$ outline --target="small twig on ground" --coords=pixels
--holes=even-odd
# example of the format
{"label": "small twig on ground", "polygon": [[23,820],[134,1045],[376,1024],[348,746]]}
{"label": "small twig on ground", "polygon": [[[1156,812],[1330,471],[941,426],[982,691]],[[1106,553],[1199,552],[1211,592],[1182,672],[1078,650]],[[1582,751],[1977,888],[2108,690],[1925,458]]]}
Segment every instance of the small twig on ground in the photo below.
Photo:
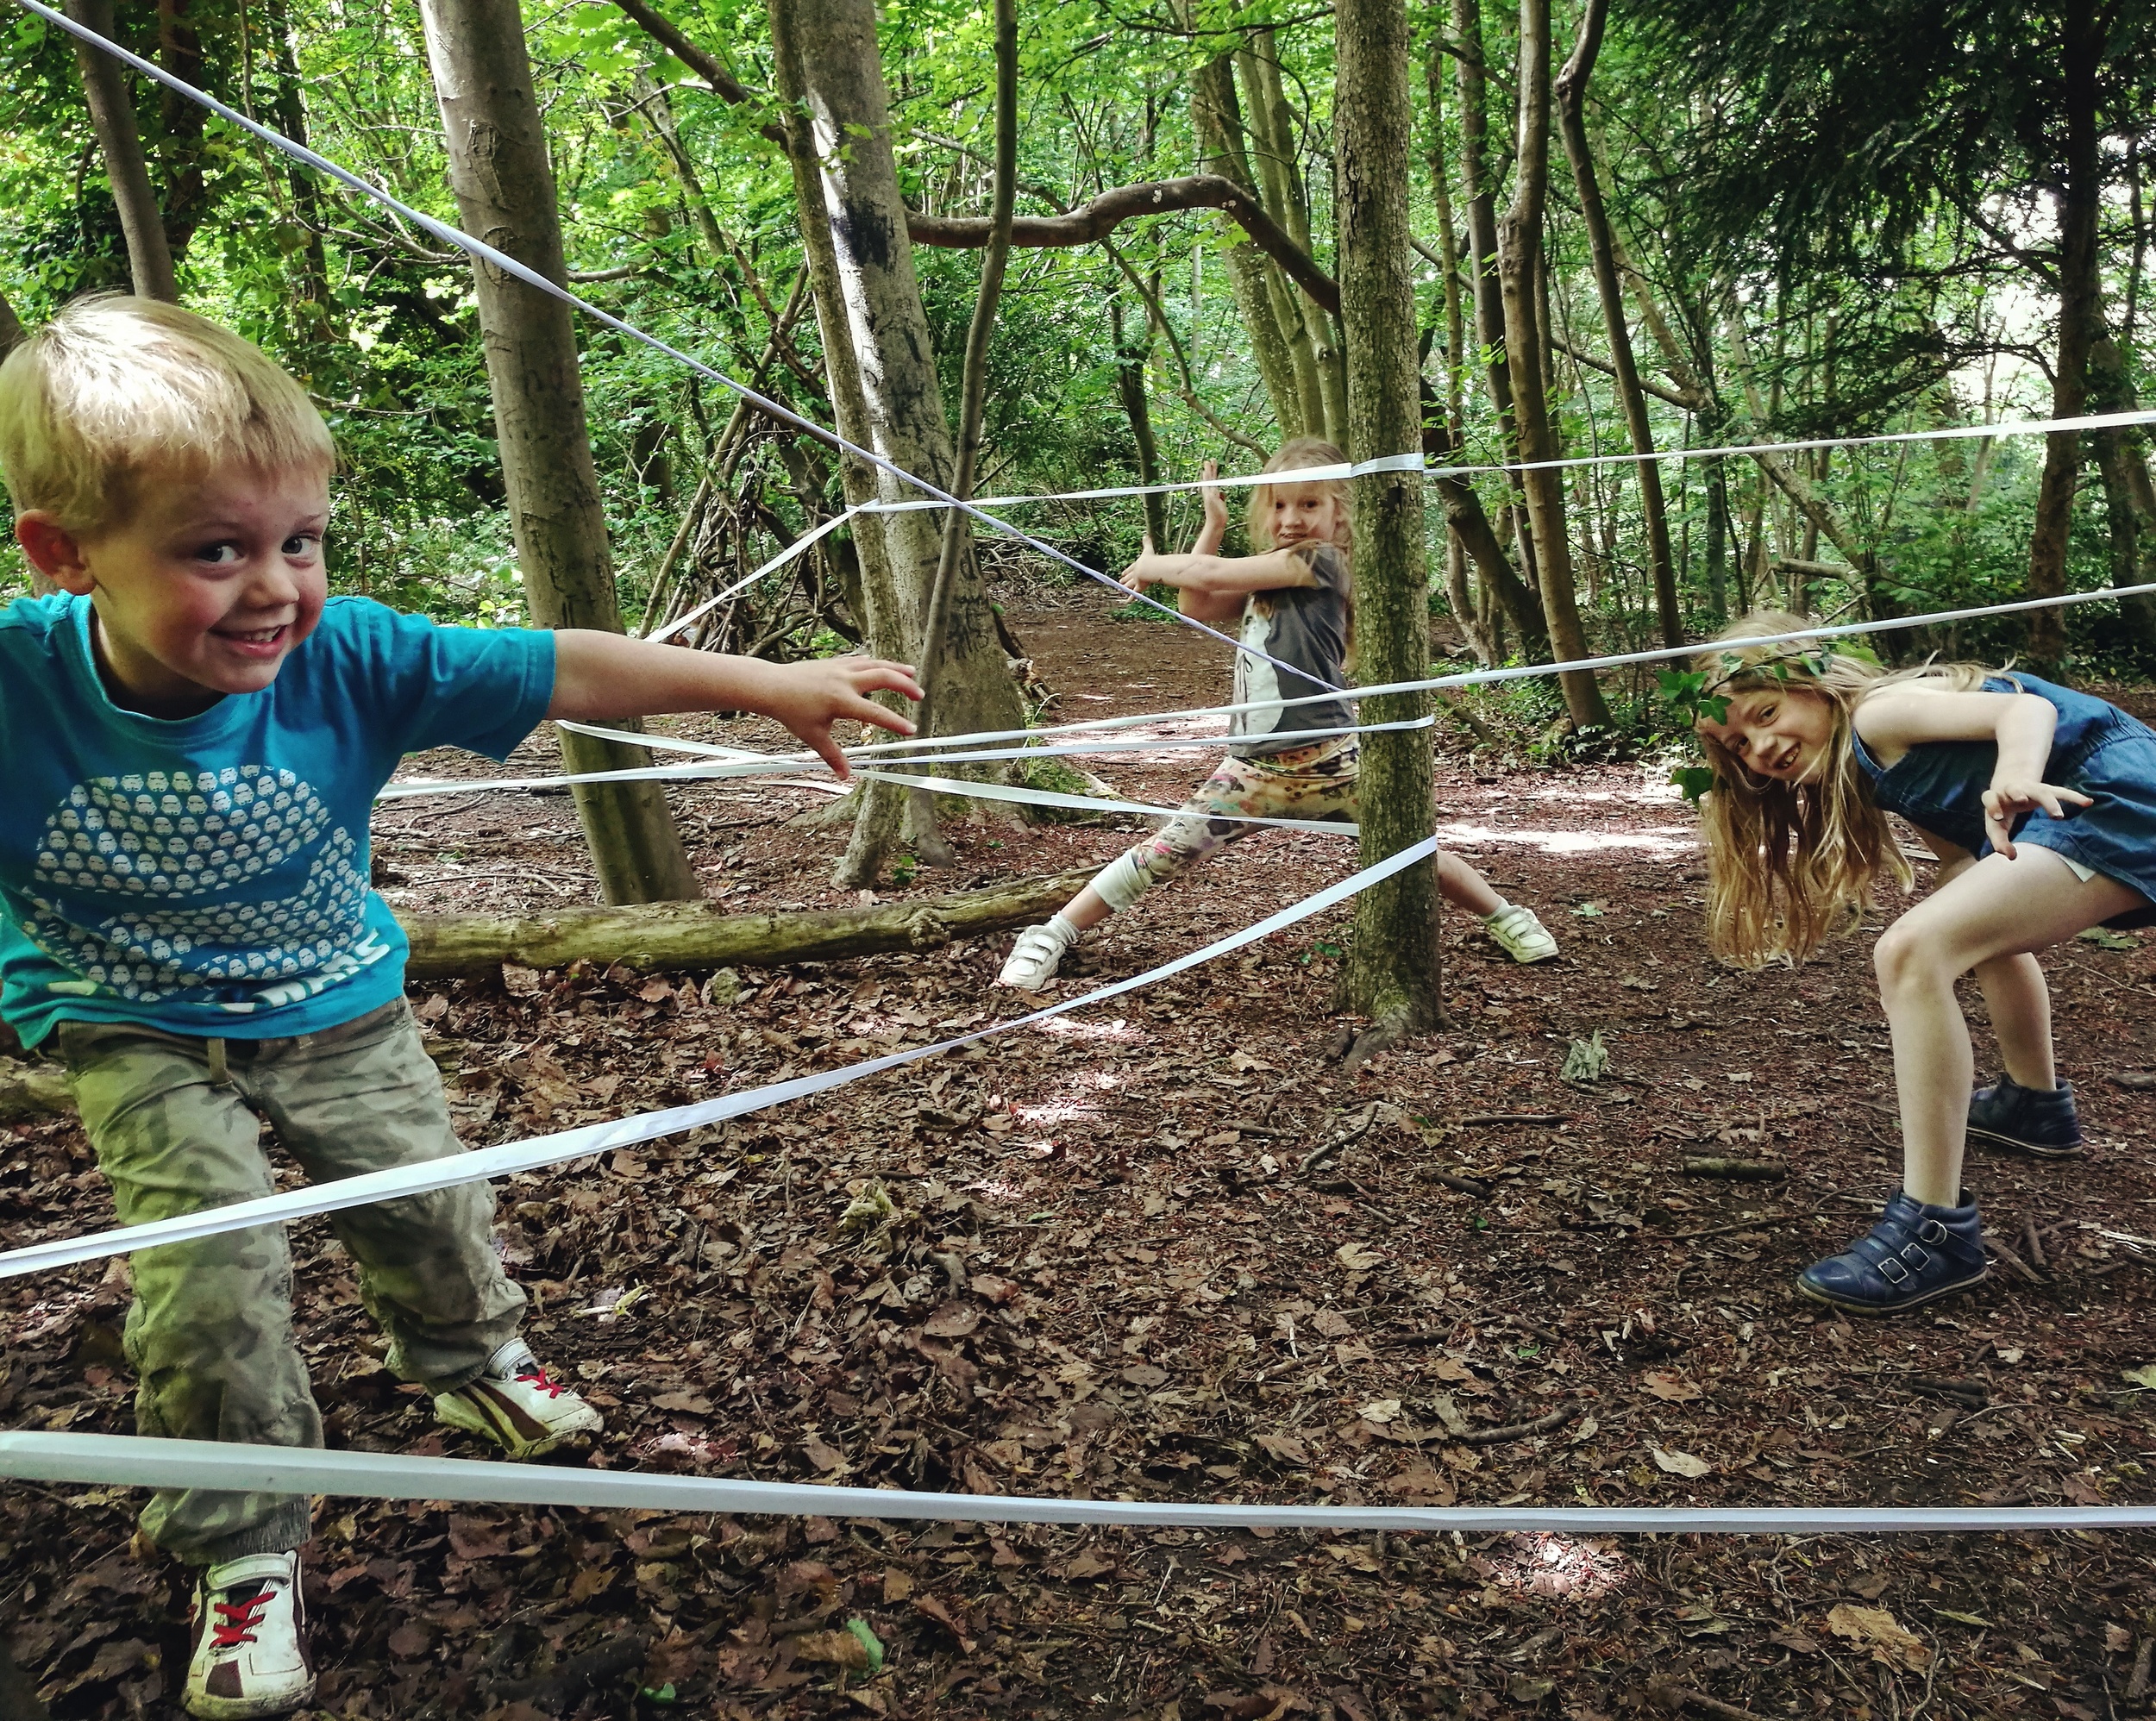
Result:
{"label": "small twig on ground", "polygon": [[2052,1270],[2043,1249],[2034,1215],[2026,1215],[2024,1220],[2024,1236],[2029,1259],[2040,1273],[2049,1274]]}
{"label": "small twig on ground", "polygon": [[1376,1107],[1374,1102],[1342,1133],[1303,1157],[1298,1164],[1298,1174],[1306,1176],[1313,1169],[1369,1132],[1376,1117]]}
{"label": "small twig on ground", "polygon": [[2009,1248],[1998,1239],[1988,1236],[1983,1239],[1984,1245],[1994,1255],[2033,1286],[2042,1287],[2049,1282],[2032,1269]]}
{"label": "small twig on ground", "polygon": [[1788,1176],[1787,1161],[1777,1159],[1747,1160],[1714,1156],[1711,1157],[1687,1157],[1683,1163],[1683,1171],[1687,1175],[1742,1180],[1778,1180]]}
{"label": "small twig on ground", "polygon": [[1423,1174],[1428,1180],[1480,1198],[1487,1197],[1489,1192],[1487,1185],[1472,1179],[1438,1170],[1426,1170]]}
{"label": "small twig on ground", "polygon": [[1508,1124],[1522,1124],[1551,1126],[1573,1120],[1578,1115],[1570,1113],[1502,1113],[1474,1115],[1455,1120],[1459,1127],[1473,1127]]}
{"label": "small twig on ground", "polygon": [[1687,1706],[1731,1721],[1767,1721],[1755,1712],[1723,1701],[1688,1687],[1664,1685],[1651,1687],[1648,1694],[1650,1702],[1668,1713],[1681,1713]]}
{"label": "small twig on ground", "polygon": [[1471,1429],[1457,1434],[1447,1434],[1445,1437],[1448,1442],[1472,1446],[1496,1444],[1551,1431],[1561,1426],[1576,1414],[1578,1408],[1576,1401],[1568,1403],[1530,1422],[1488,1430]]}

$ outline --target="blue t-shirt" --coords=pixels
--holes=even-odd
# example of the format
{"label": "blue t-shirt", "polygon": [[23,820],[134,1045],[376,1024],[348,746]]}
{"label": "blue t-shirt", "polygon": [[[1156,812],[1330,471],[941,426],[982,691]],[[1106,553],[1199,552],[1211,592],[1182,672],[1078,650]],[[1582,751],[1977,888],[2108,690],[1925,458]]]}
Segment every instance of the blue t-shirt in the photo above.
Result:
{"label": "blue t-shirt", "polygon": [[19,600],[0,612],[0,1014],[28,1046],[41,1042],[58,1020],[137,1023],[188,1036],[271,1039],[319,1031],[357,1017],[399,995],[408,941],[369,881],[369,817],[374,796],[407,752],[455,744],[502,760],[544,716],[554,686],[554,636],[547,631],[445,628],[362,598],[335,598],[267,689],[225,698],[199,716],[168,722],[120,709],[107,694],[92,659],[90,600],[66,595]]}

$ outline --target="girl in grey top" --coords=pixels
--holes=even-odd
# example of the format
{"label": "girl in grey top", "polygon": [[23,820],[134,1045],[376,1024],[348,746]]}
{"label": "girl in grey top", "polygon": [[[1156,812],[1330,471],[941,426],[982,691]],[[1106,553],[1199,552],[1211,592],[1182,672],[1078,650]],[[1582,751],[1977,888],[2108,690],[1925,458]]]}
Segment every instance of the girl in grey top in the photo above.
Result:
{"label": "girl in grey top", "polygon": [[[1225,845],[1261,829],[1250,818],[1299,818],[1350,823],[1355,817],[1359,748],[1350,704],[1344,699],[1284,704],[1343,686],[1352,640],[1351,532],[1344,479],[1258,484],[1249,503],[1250,538],[1257,553],[1240,558],[1219,554],[1228,518],[1217,489],[1205,490],[1206,522],[1188,554],[1161,555],[1150,543],[1121,578],[1134,591],[1158,582],[1177,587],[1182,614],[1209,623],[1240,623],[1233,703],[1254,706],[1232,717],[1228,756],[1166,826],[1112,862],[1055,917],[1019,935],[1000,982],[1028,992],[1043,987],[1082,933]],[[1531,910],[1507,903],[1473,867],[1448,852],[1437,854],[1440,889],[1447,900],[1472,910],[1501,947],[1520,963],[1554,958],[1557,947]],[[1263,467],[1267,474],[1346,464],[1339,449],[1317,438],[1292,439]],[[1217,465],[1207,463],[1205,479],[1218,478]]]}

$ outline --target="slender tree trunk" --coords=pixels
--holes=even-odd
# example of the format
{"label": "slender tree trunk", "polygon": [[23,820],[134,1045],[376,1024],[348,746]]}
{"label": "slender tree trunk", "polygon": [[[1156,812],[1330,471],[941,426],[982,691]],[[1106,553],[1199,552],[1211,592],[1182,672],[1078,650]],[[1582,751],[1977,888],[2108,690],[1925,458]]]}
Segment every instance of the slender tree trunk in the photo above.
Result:
{"label": "slender tree trunk", "polygon": [[[293,161],[286,164],[285,185],[304,237],[293,259],[298,278],[295,312],[305,338],[313,341],[335,340],[339,333],[334,314],[318,191],[313,171]],[[273,108],[279,130],[303,147],[310,141],[303,86],[298,69],[285,0],[269,0],[264,9],[275,75]]]}
{"label": "slender tree trunk", "polygon": [[[1584,119],[1585,93],[1599,53],[1609,0],[1587,0],[1574,53],[1556,81],[1564,143],[1576,185],[1611,353],[1617,391],[1635,454],[1651,456],[1656,449],[1626,322],[1613,236],[1604,206]],[[1684,635],[1659,466],[1655,459],[1642,458],[1637,472],[1662,644],[1673,647],[1682,643]]]}
{"label": "slender tree trunk", "polygon": [[[1551,27],[1550,0],[1521,0],[1518,66],[1518,131],[1514,197],[1500,227],[1498,255],[1507,338],[1507,355],[1522,461],[1532,464],[1556,460],[1559,454],[1549,411],[1544,363],[1545,337],[1539,310],[1551,113],[1550,62]],[[1540,589],[1553,651],[1560,661],[1589,654],[1576,593],[1562,473],[1545,466],[1523,474]],[[1608,726],[1608,710],[1593,673],[1575,670],[1560,678],[1571,721],[1580,729]]]}
{"label": "slender tree trunk", "polygon": [[[1334,116],[1342,304],[1349,370],[1349,453],[1359,460],[1420,446],[1420,411],[1407,175],[1401,170],[1413,151],[1409,32],[1404,0],[1341,0],[1336,9],[1337,67]],[[1388,471],[1353,480],[1357,677],[1365,684],[1416,679],[1426,673],[1429,639],[1421,476]],[[1426,860],[1362,893],[1357,900],[1355,936],[1344,985],[1348,1004],[1376,1021],[1358,1053],[1440,1020],[1435,865]],[[1434,826],[1431,731],[1420,729],[1365,735],[1361,770],[1361,860],[1368,867],[1428,837]],[[1426,696],[1418,692],[1364,702],[1363,722],[1382,723],[1421,718],[1430,710]]]}
{"label": "slender tree trunk", "polygon": [[[157,153],[164,185],[163,224],[169,249],[175,260],[184,258],[195,233],[210,210],[210,191],[204,170],[204,133],[209,110],[176,91],[159,86],[160,134]],[[190,16],[190,0],[156,0],[160,41],[159,60],[164,70],[200,88],[204,84],[204,66],[199,37]]]}
{"label": "slender tree trunk", "polygon": [[[473,272],[513,534],[533,618],[543,626],[622,632],[605,517],[588,435],[573,325],[566,304],[478,261]],[[448,145],[450,179],[463,225],[552,280],[564,280],[565,266],[554,180],[516,0],[423,0],[422,18]],[[699,892],[660,784],[578,784],[574,798],[605,898],[610,904],[695,898]],[[564,764],[574,773],[642,767],[650,760],[645,749],[563,733]]]}
{"label": "slender tree trunk", "polygon": [[[791,37],[782,33],[774,8],[774,78],[786,104],[785,136],[800,218],[799,226],[837,429],[855,447],[873,447],[874,435],[843,288],[802,71]],[[870,653],[890,660],[904,660],[912,651],[912,637],[882,517],[858,516],[852,534],[859,579],[858,602],[853,602]],[[857,789],[849,843],[834,874],[835,882],[856,888],[878,878],[884,857],[899,836],[906,803],[902,787],[873,780]],[[848,504],[857,509],[879,499],[883,479],[875,469],[850,456],[841,456],[841,477]],[[894,710],[906,703],[895,693],[874,696]]]}
{"label": "slender tree trunk", "polygon": [[[1307,255],[1313,255],[1308,196],[1296,165],[1292,119],[1281,76],[1276,42],[1270,29],[1257,29],[1234,59],[1249,96],[1249,117],[1257,153],[1257,178],[1266,210]],[[1344,442],[1346,433],[1339,416],[1344,385],[1338,339],[1328,313],[1291,286],[1276,268],[1269,278],[1276,311],[1287,335],[1301,397],[1306,432]]]}
{"label": "slender tree trunk", "polygon": [[[2066,129],[2065,158],[2059,197],[2059,351],[2053,371],[2053,417],[2079,416],[2087,408],[2090,352],[2102,330],[2100,254],[2101,170],[2097,128],[2097,80],[2107,32],[2091,0],[2068,5],[2060,66]],[[2048,435],[2030,543],[2028,595],[2033,598],[2063,595],[2066,589],[2065,565],[2075,491],[2083,456],[2079,433],[2060,432]],[[2039,673],[2062,673],[2067,653],[2064,611],[2054,606],[2029,612],[2026,660]]]}
{"label": "slender tree trunk", "polygon": [[[2112,582],[2115,587],[2156,582],[2156,481],[2152,481],[2144,433],[2137,427],[2103,430],[2094,434],[2096,460],[2104,486],[2112,548]],[[2139,407],[2121,343],[2107,334],[2094,344],[2090,362],[2090,405],[2099,412],[2132,411]],[[2156,598],[2143,596],[2119,599],[2120,625],[2134,652],[2144,664],[2156,665]]]}
{"label": "slender tree trunk", "polygon": [[[135,295],[178,304],[175,266],[161,212],[149,175],[126,66],[101,49],[77,40],[73,46],[128,251]],[[117,40],[113,0],[64,0],[67,16],[110,40]]]}
{"label": "slender tree trunk", "polygon": [[[994,0],[995,147],[990,239],[987,247],[962,362],[960,422],[956,468],[950,493],[963,501],[972,497],[982,427],[988,360],[1010,247],[1017,171],[1018,86],[1016,0]],[[923,734],[933,734],[947,677],[947,628],[961,559],[972,552],[970,521],[954,507],[943,517],[939,560],[924,618],[918,668],[923,693],[918,717]],[[930,864],[949,866],[956,859],[937,829],[933,794],[918,789],[912,794],[909,819],[918,853]]]}
{"label": "slender tree trunk", "polygon": [[[804,106],[815,200],[803,202],[803,228],[820,221],[826,228],[844,341],[852,347],[870,447],[900,467],[947,489],[956,464],[899,190],[873,0],[772,0],[771,13],[781,91]],[[977,565],[968,549],[952,580],[944,670],[936,721],[939,733],[1018,727],[1022,713]],[[933,510],[912,510],[878,516],[906,636],[918,645],[941,553],[942,535]],[[882,796],[864,794],[841,879],[858,885],[872,884],[899,830]],[[879,472],[877,491],[885,501],[916,499],[913,487]],[[827,354],[835,331],[825,329]]]}
{"label": "slender tree trunk", "polygon": [[[1150,323],[1146,322],[1144,342],[1134,341],[1126,333],[1120,297],[1110,301],[1112,335],[1116,351],[1116,367],[1119,394],[1131,427],[1138,458],[1139,483],[1150,487],[1162,482],[1156,441],[1150,416],[1146,366],[1151,343]],[[1146,534],[1157,547],[1167,543],[1167,513],[1164,496],[1150,489],[1143,499]]]}
{"label": "slender tree trunk", "polygon": [[0,294],[0,360],[3,360],[9,353],[27,337],[27,333],[13,307],[3,294]]}
{"label": "slender tree trunk", "polygon": [[[1252,350],[1283,441],[1307,433],[1303,401],[1280,310],[1286,296],[1275,292],[1273,279],[1285,278],[1256,246],[1243,239],[1227,243],[1223,253],[1238,314],[1251,340]],[[1244,132],[1231,59],[1224,54],[1200,69],[1193,83],[1192,111],[1201,149],[1200,169],[1233,180],[1264,208],[1267,202],[1257,182],[1245,150]]]}

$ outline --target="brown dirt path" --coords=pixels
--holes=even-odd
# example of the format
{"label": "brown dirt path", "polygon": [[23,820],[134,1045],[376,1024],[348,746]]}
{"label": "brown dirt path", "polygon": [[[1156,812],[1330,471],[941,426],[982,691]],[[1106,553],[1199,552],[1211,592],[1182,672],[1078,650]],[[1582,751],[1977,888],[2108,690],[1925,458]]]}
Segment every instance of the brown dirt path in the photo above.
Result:
{"label": "brown dirt path", "polygon": [[[1450,839],[1552,925],[1564,960],[1520,970],[1456,922],[1445,933],[1451,1028],[1342,1076],[1327,1061],[1341,913],[1097,1011],[688,1138],[503,1188],[502,1250],[537,1300],[533,1342],[606,1410],[605,1464],[989,1492],[1380,1503],[1826,1504],[2156,1499],[2151,1394],[2122,1376],[2156,1360],[2148,1261],[2104,1233],[2156,1236],[2156,1091],[2129,1084],[2155,1064],[2156,948],[2077,944],[2052,960],[2061,1048],[2098,1150],[2084,1164],[1971,1161],[1990,1224],[2025,1268],[1918,1317],[1846,1323],[1794,1299],[1794,1270],[1855,1233],[1890,1185],[1896,1130],[1865,932],[1802,972],[1736,977],[1703,957],[1696,857],[1685,811],[1639,767],[1525,772],[1447,755],[1440,783]],[[329,1716],[544,1716],[1238,1718],[1690,1714],[2096,1717],[2147,1714],[2156,1534],[1711,1540],[923,1530],[874,1520],[738,1521],[328,1502],[309,1562]],[[842,1063],[1002,1015],[999,945],[743,976],[734,1001],[630,974],[530,974],[417,993],[470,1140],[497,1142]],[[0,1620],[61,1717],[163,1715],[183,1653],[167,1568],[131,1557],[125,1491],[13,1486],[0,1496]],[[590,899],[567,800],[507,795],[384,809],[379,852],[417,904],[496,906]],[[94,1267],[0,1286],[0,1419],[15,1427],[126,1430],[122,1278]],[[320,1223],[296,1228],[300,1327],[336,1445],[482,1455],[383,1369],[348,1261]],[[1249,841],[1088,943],[1067,987],[1135,973],[1336,878],[1350,859],[1339,840],[1275,832]],[[1214,648],[1086,606],[1019,618],[1062,715],[1166,709],[1219,697]],[[720,786],[679,797],[713,891],[757,906],[838,899],[824,880],[843,833],[783,824],[813,792]],[[110,1205],[78,1131],[55,1124],[0,1139],[0,1242],[110,1223]],[[1108,859],[1135,829],[982,824],[961,828],[956,878],[920,873],[913,890]],[[1208,760],[1164,750],[1094,765],[1118,786],[1172,800]],[[1768,1184],[1688,1178],[1687,1156],[1783,1157]],[[844,1671],[834,1630],[860,1618],[887,1650],[882,1674]],[[1613,1062],[1591,1088],[1558,1080],[1568,1045],[1599,1030]],[[898,1206],[889,1223],[846,1228],[848,1205],[880,1187]],[[773,744],[768,724],[705,723],[694,733]]]}

